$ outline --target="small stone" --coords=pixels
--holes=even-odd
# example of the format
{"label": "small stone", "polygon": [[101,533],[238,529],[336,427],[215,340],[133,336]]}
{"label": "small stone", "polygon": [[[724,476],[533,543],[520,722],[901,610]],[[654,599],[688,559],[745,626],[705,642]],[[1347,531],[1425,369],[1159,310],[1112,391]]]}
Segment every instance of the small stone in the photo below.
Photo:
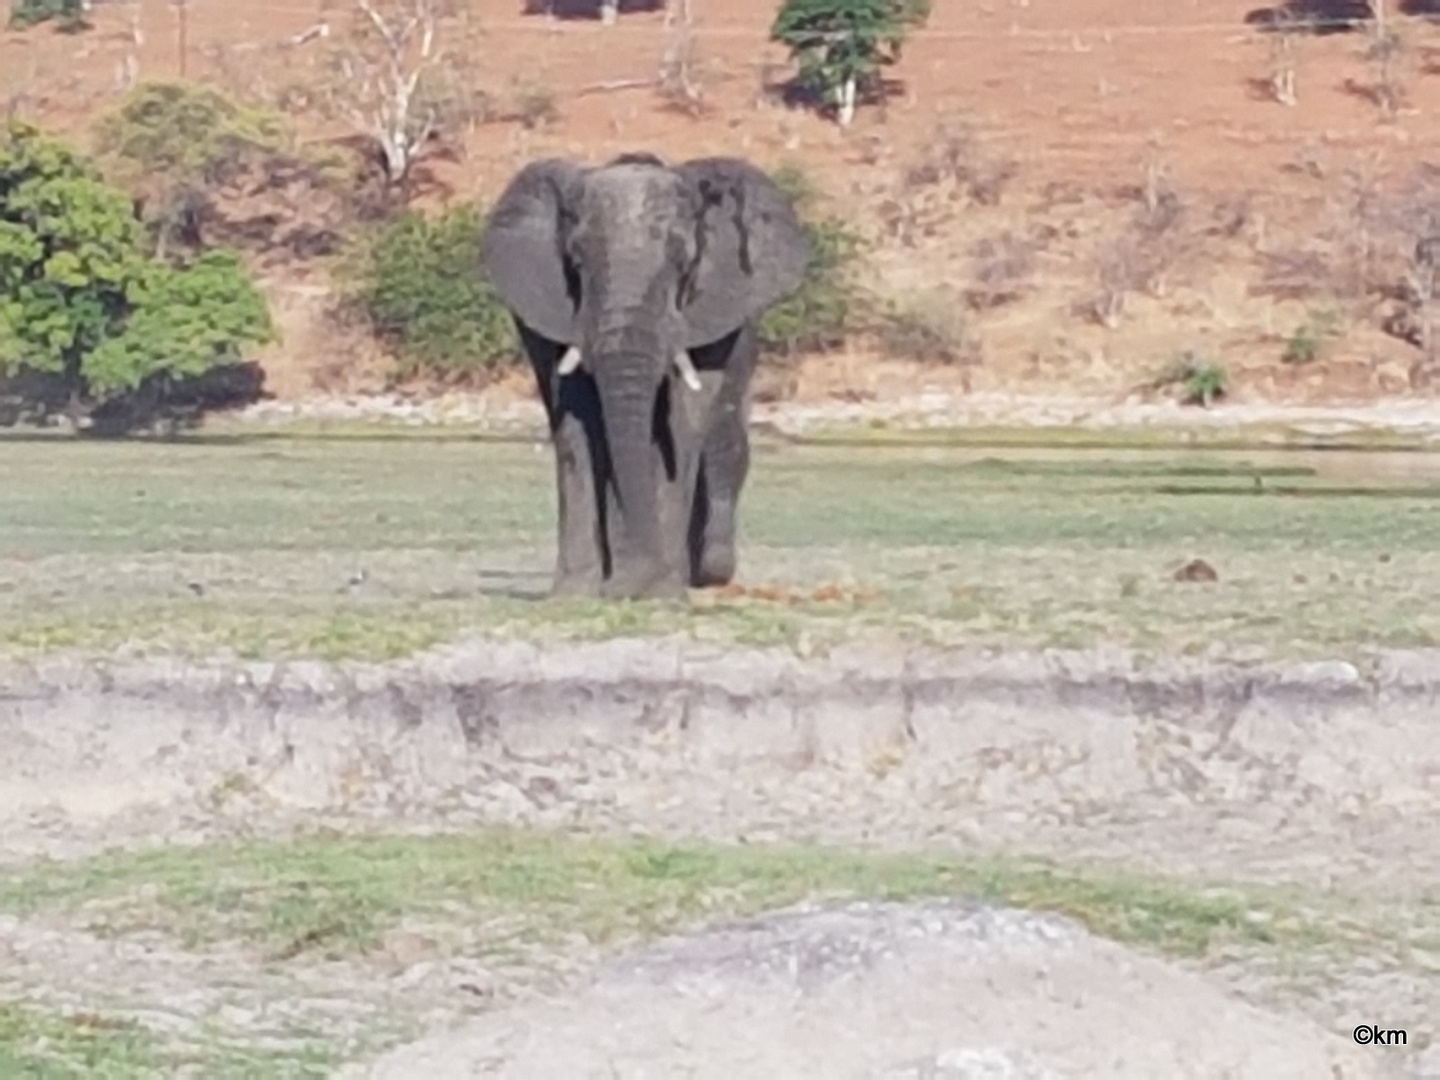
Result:
{"label": "small stone", "polygon": [[1218,573],[1213,566],[1203,559],[1195,558],[1174,572],[1173,579],[1178,582],[1205,583],[1213,583],[1219,580]]}

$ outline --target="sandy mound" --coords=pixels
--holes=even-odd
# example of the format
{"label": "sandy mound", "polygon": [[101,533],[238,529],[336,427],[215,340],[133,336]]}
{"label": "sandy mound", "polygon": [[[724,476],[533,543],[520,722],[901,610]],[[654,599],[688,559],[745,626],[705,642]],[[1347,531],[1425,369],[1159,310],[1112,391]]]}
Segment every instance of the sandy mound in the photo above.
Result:
{"label": "sandy mound", "polygon": [[461,1029],[395,1051],[376,1065],[341,1075],[374,1080],[478,1076],[520,1078],[873,1078],[877,1080],[1033,1080],[1081,1077],[1355,1078],[1387,1075],[1379,1053],[1350,1046],[1305,1021],[1263,1011],[1228,996],[1205,980],[1092,936],[1067,919],[945,902],[918,905],[858,904],[835,910],[797,909],[662,944],[608,964],[576,995],[496,1013]]}

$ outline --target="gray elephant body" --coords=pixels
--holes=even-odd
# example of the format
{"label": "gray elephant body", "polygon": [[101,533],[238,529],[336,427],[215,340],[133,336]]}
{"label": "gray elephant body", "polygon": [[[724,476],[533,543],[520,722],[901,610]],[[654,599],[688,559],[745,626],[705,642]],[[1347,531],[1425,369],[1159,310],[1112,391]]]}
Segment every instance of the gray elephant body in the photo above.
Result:
{"label": "gray elephant body", "polygon": [[555,593],[629,598],[682,596],[687,586],[727,583],[734,574],[736,504],[748,471],[747,395],[758,347],[756,326],[761,313],[800,284],[810,252],[790,201],[759,169],[735,158],[709,158],[669,167],[650,155],[628,155],[594,169],[556,158],[533,163],[517,174],[490,213],[482,259],[497,289],[512,311],[547,411],[556,456],[560,519]]}

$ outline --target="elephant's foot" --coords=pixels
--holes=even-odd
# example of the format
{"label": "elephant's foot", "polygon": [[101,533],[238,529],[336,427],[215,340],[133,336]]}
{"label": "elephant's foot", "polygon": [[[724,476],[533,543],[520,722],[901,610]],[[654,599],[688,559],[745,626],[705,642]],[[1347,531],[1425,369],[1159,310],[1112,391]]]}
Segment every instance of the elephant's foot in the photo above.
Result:
{"label": "elephant's foot", "polygon": [[682,578],[668,568],[632,567],[617,567],[614,573],[601,584],[599,593],[601,597],[608,599],[659,600],[683,600],[688,598],[688,593]]}
{"label": "elephant's foot", "polygon": [[733,543],[726,541],[706,541],[692,570],[691,583],[694,587],[703,588],[723,586],[729,584],[735,576],[737,561]]}
{"label": "elephant's foot", "polygon": [[691,585],[700,588],[728,585],[735,576],[737,565],[733,503],[714,500],[708,506],[708,515],[696,552],[692,547]]}
{"label": "elephant's foot", "polygon": [[555,598],[592,598],[600,595],[601,582],[598,576],[590,574],[569,574],[557,573],[552,583],[550,595]]}

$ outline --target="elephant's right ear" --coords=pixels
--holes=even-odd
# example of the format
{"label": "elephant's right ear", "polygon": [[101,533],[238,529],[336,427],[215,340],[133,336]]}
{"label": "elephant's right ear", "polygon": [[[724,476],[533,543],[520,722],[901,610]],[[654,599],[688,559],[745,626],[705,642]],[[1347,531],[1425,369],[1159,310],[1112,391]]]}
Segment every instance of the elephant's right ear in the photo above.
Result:
{"label": "elephant's right ear", "polygon": [[546,159],[528,164],[513,178],[489,214],[482,246],[481,261],[503,300],[524,323],[547,338],[562,343],[572,341],[572,325],[578,301],[578,284],[568,275],[564,250],[565,214],[584,173],[583,167],[564,159]]}

